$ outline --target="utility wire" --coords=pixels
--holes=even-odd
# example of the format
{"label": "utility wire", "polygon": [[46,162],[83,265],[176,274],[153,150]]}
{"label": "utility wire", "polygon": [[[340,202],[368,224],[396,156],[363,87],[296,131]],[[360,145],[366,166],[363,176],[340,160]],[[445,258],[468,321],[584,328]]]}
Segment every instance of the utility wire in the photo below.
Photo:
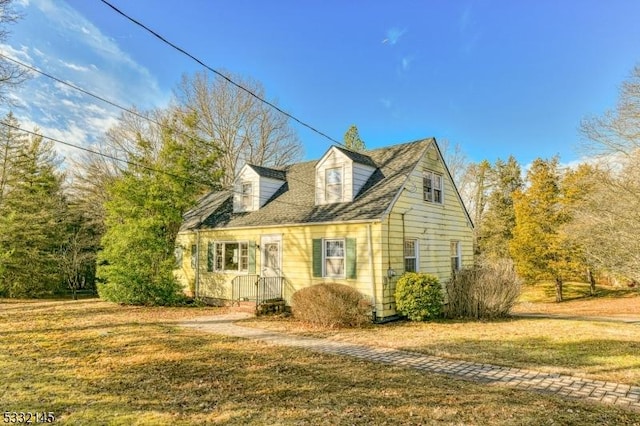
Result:
{"label": "utility wire", "polygon": [[[142,114],[134,110],[120,105],[101,96],[84,89],[78,86],[63,80],[53,75],[39,69],[31,65],[22,62],[8,56],[0,52],[0,57],[12,62],[29,70],[37,73],[75,90],[108,104],[114,107],[157,125],[168,130],[172,131],[202,143],[208,143],[201,139],[185,133],[181,131]],[[306,182],[298,179],[298,181],[308,186],[314,186]]]}
{"label": "utility wire", "polygon": [[160,40],[174,49],[185,55],[199,64],[216,75],[222,78],[234,86],[282,114],[314,132],[339,145],[343,144],[314,127],[306,123],[267,100],[241,85],[237,83],[227,76],[211,67],[195,56],[168,40],[164,37],[144,24],[128,15],[107,1],[100,0],[106,5],[131,22],[147,31]]}
{"label": "utility wire", "polygon": [[[145,165],[137,162],[121,158],[98,151],[51,137],[10,124],[0,120],[0,123],[6,127],[34,136],[49,140],[56,143],[74,148],[96,155],[129,165],[139,167],[149,171],[169,176],[183,181],[184,182],[193,183],[210,186],[210,182],[204,182],[181,176],[151,167]],[[303,208],[309,208],[306,206],[276,199],[271,201]],[[231,193],[236,193],[240,195],[244,195],[239,191],[233,191],[232,189]]]}
{"label": "utility wire", "polygon": [[172,131],[202,143],[207,143],[205,141],[162,123],[133,109],[122,106],[101,96],[84,89],[78,86],[63,80],[31,65],[22,62],[8,56],[0,52],[0,56],[4,59],[12,62],[29,70],[37,73],[53,80],[57,82],[80,92],[110,105],[116,108],[138,117],[144,120],[148,121],[168,130]]}

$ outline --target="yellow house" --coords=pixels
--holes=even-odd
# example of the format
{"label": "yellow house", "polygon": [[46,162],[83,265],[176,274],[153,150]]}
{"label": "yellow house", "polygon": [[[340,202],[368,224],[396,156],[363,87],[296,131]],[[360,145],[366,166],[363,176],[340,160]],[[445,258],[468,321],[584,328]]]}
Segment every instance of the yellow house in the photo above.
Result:
{"label": "yellow house", "polygon": [[434,138],[359,153],[333,145],[320,160],[293,164],[280,171],[247,164],[237,176],[231,190],[211,193],[203,197],[194,209],[186,213],[177,241],[178,267],[176,274],[187,292],[197,297],[223,303],[246,300],[282,299],[288,303],[296,290],[319,283],[334,282],[352,286],[371,299],[376,320],[396,316],[394,295],[396,279],[406,271],[426,272],[438,276],[443,283],[451,277],[452,271],[473,262],[472,224]]}

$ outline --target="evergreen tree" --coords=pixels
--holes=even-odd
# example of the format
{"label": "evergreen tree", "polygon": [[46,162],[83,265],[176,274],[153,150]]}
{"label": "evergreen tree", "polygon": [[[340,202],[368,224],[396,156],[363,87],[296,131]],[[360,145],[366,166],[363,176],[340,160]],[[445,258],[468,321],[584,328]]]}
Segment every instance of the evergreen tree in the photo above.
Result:
{"label": "evergreen tree", "polygon": [[366,149],[364,141],[360,138],[359,134],[358,129],[355,125],[351,125],[347,131],[344,136],[344,140],[343,141],[346,148],[353,151],[359,151],[357,152],[363,151]]}
{"label": "evergreen tree", "polygon": [[[193,205],[198,195],[221,180],[222,172],[212,172],[211,166],[217,162],[217,153],[203,150],[202,146],[196,139],[177,135],[166,129],[162,129],[162,145],[157,155],[152,157],[150,144],[141,137],[136,141],[137,151],[129,160],[137,165],[131,166],[108,187],[109,200],[106,204],[106,232],[102,239],[103,251],[99,254],[98,275],[104,282],[97,285],[101,297],[115,302],[137,304],[171,304],[181,299],[181,289],[173,275],[175,261],[173,257],[175,239],[181,223],[183,213]],[[178,124],[174,115],[170,128],[181,123],[188,130],[192,129],[192,117],[182,117]],[[207,182],[202,183],[206,173]]]}
{"label": "evergreen tree", "polygon": [[483,256],[491,258],[509,258],[509,243],[513,237],[513,230],[515,226],[515,215],[513,201],[513,196],[515,192],[522,189],[523,184],[520,165],[514,157],[510,156],[506,162],[498,159],[489,172],[489,184],[491,191],[487,199],[487,207],[480,224],[479,239],[480,252]]}
{"label": "evergreen tree", "polygon": [[61,279],[59,266],[60,252],[60,243],[63,239],[65,210],[65,202],[62,191],[62,177],[57,171],[58,164],[52,144],[44,141],[41,137],[33,137],[27,140],[18,138],[17,154],[12,163],[10,171],[6,176],[5,194],[0,205],[0,255],[2,263],[0,282],[0,294],[10,297],[36,297],[51,293],[60,289]]}
{"label": "evergreen tree", "polygon": [[549,160],[535,159],[527,175],[529,186],[525,191],[515,191],[514,198],[515,226],[509,248],[519,274],[530,281],[547,280],[554,280],[556,287],[556,302],[562,301],[562,287],[565,279],[575,275],[577,267],[575,262],[576,254],[575,247],[563,230],[563,226],[568,222],[569,218],[563,206],[559,183],[558,159]]}

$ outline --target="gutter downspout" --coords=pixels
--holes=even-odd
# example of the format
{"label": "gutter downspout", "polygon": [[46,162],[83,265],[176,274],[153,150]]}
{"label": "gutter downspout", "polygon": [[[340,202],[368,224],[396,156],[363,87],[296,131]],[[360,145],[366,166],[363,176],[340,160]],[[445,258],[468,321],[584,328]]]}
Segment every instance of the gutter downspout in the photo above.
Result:
{"label": "gutter downspout", "polygon": [[199,277],[200,267],[200,229],[196,229],[196,259],[195,282],[195,299],[199,299],[199,287],[200,281]]}
{"label": "gutter downspout", "polygon": [[377,310],[376,306],[377,300],[376,296],[375,273],[373,255],[372,229],[372,223],[367,224],[368,238],[369,265],[371,277],[370,276],[371,282],[372,304],[373,306],[372,314],[372,318],[374,322],[377,320]]}

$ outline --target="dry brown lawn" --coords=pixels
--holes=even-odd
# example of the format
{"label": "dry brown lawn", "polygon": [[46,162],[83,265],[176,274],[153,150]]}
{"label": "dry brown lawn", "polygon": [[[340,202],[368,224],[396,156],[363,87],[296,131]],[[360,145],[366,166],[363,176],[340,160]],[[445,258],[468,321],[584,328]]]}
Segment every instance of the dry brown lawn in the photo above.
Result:
{"label": "dry brown lawn", "polygon": [[[95,300],[71,302],[0,302],[0,405],[3,411],[53,411],[60,424],[87,425],[171,425],[213,424],[354,425],[479,424],[483,425],[606,424],[613,425],[640,424],[640,414],[598,404],[591,404],[494,386],[464,382],[441,376],[341,357],[318,354],[179,328],[174,323],[193,317],[224,312],[213,308],[164,308],[124,307]],[[381,343],[390,326],[376,329],[381,335],[373,340]]]}
{"label": "dry brown lawn", "polygon": [[[247,325],[292,333],[326,337],[330,339],[361,344],[375,344],[381,346],[414,351],[448,358],[588,377],[594,379],[640,385],[640,324],[630,324],[583,320],[566,320],[539,318],[515,318],[490,322],[472,321],[438,321],[419,323],[403,321],[357,329],[326,330],[309,327],[290,318],[280,319],[261,318],[246,321]],[[600,297],[588,298],[588,286],[576,283],[567,284],[566,293],[568,301],[558,304],[550,301],[554,298],[553,288],[548,282],[541,286],[525,288],[522,301],[513,312],[546,313],[573,315],[594,315],[612,317],[634,317],[640,321],[640,295],[636,289],[622,289],[600,288]]]}
{"label": "dry brown lawn", "polygon": [[640,322],[640,289],[636,288],[597,287],[597,297],[589,297],[588,285],[581,283],[568,283],[565,287],[564,295],[565,301],[559,303],[555,303],[555,290],[552,284],[547,282],[536,285],[526,286],[523,290],[521,301],[514,309],[513,313],[539,313],[584,316],[625,317],[637,317]]}

